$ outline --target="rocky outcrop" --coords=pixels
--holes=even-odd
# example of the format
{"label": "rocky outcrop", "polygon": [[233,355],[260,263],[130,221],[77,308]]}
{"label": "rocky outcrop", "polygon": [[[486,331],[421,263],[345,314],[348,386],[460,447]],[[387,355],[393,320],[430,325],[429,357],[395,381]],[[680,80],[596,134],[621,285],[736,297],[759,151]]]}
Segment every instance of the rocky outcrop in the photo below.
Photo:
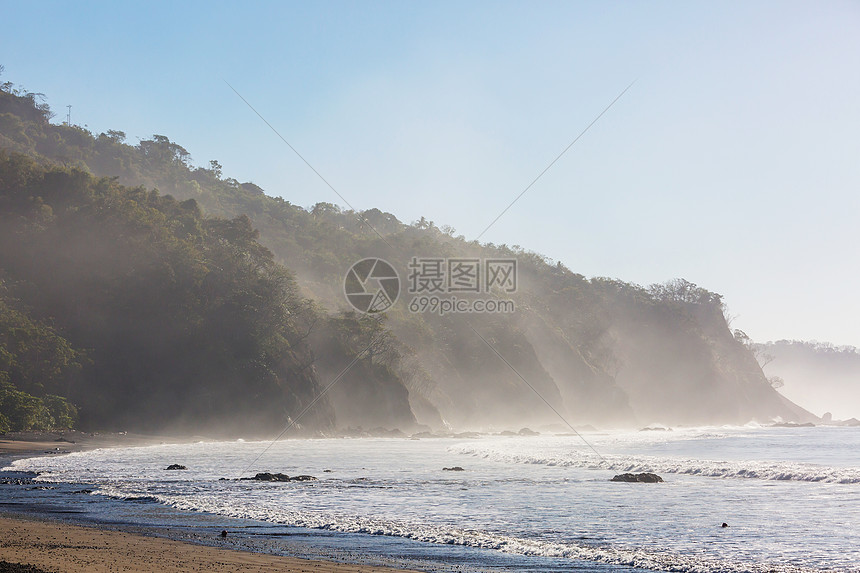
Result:
{"label": "rocky outcrop", "polygon": [[291,477],[285,474],[281,473],[260,472],[253,477],[248,477],[240,478],[240,481],[254,481],[277,482],[292,482],[313,481],[317,479],[316,477],[308,475],[300,475]]}
{"label": "rocky outcrop", "polygon": [[636,474],[630,473],[625,473],[614,476],[610,481],[615,482],[640,483],[660,483],[664,481],[660,476],[652,473],[640,473]]}
{"label": "rocky outcrop", "polygon": [[656,474],[646,473],[639,474],[619,474],[608,481],[621,481],[629,483],[661,483],[664,479]]}

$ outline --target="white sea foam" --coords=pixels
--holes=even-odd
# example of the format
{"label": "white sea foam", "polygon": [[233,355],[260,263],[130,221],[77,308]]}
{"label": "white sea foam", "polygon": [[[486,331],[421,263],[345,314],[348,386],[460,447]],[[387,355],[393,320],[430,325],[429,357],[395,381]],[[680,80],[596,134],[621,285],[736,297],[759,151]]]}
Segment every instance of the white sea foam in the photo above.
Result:
{"label": "white sea foam", "polygon": [[265,508],[255,504],[224,496],[192,496],[157,495],[144,498],[130,496],[118,489],[107,486],[94,493],[134,502],[155,500],[174,508],[186,511],[202,511],[228,517],[259,520],[288,526],[360,534],[392,536],[428,543],[489,549],[515,555],[572,559],[610,565],[629,566],[648,570],[697,573],[819,573],[819,569],[769,563],[744,563],[705,558],[700,556],[615,547],[609,545],[591,546],[573,543],[561,543],[537,539],[529,539],[477,530],[438,526],[432,524],[354,515],[340,512],[322,511],[312,512]]}
{"label": "white sea foam", "polygon": [[554,453],[535,453],[511,451],[491,445],[479,444],[461,444],[449,447],[449,451],[456,454],[473,456],[504,463],[527,464],[609,470],[620,472],[645,472],[679,474],[721,478],[742,478],[787,481],[796,481],[853,484],[860,483],[860,469],[829,467],[806,463],[758,461],[728,461],[604,454],[602,459],[589,452],[574,451],[562,454]]}

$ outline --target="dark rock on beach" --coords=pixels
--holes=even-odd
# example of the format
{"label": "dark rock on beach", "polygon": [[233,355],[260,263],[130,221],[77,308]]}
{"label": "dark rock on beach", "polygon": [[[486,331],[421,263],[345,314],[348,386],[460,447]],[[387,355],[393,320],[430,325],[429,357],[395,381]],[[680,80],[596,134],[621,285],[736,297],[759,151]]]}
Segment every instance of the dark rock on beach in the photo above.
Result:
{"label": "dark rock on beach", "polygon": [[465,471],[464,468],[463,468],[459,466],[455,466],[453,467],[442,467],[443,471]]}
{"label": "dark rock on beach", "polygon": [[637,474],[629,473],[625,473],[614,476],[610,481],[615,482],[642,483],[658,483],[663,482],[663,479],[658,475],[651,473],[641,473]]}
{"label": "dark rock on beach", "polygon": [[463,439],[471,439],[478,438],[482,435],[480,433],[471,431],[467,431],[463,432],[457,433],[453,435],[454,438]]}
{"label": "dark rock on beach", "polygon": [[405,433],[399,429],[395,428],[391,429],[382,427],[377,427],[367,430],[366,430],[361,427],[348,427],[339,431],[343,437],[359,437],[364,438],[371,437],[394,438],[400,438],[407,437]]}
{"label": "dark rock on beach", "polygon": [[258,481],[281,482],[286,482],[290,481],[289,476],[282,473],[259,472],[253,477],[248,477],[240,478],[240,480],[247,481]]}
{"label": "dark rock on beach", "polygon": [[280,482],[314,481],[318,478],[308,475],[300,475],[292,477],[282,473],[259,472],[253,477],[248,477],[240,478],[240,480],[247,481],[257,481]]}
{"label": "dark rock on beach", "polygon": [[373,437],[392,437],[399,438],[406,437],[406,434],[398,428],[391,429],[380,427],[372,429],[367,432]]}
{"label": "dark rock on beach", "polygon": [[171,464],[165,469],[168,470],[187,470],[187,467],[183,465],[177,464]]}

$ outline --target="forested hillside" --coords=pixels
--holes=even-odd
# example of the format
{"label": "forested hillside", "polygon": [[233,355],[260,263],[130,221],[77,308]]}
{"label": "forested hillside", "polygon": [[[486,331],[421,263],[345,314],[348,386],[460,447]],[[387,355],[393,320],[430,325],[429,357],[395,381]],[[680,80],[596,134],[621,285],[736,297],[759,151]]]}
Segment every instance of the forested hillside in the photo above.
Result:
{"label": "forested hillside", "polygon": [[[36,397],[61,395],[78,405],[85,427],[154,429],[168,425],[237,425],[246,430],[277,428],[319,393],[310,350],[301,335],[301,308],[306,305],[289,273],[273,262],[271,253],[256,241],[257,234],[245,215],[229,220],[203,217],[194,200],[179,201],[142,188],[128,189],[109,179],[98,179],[72,168],[41,168],[28,157],[0,150],[0,266],[3,270],[7,325],[4,331],[12,357],[7,373],[11,385]],[[324,401],[313,414],[322,425],[333,421]]]}
{"label": "forested hillside", "polygon": [[[238,417],[248,419],[257,403],[272,423],[294,412],[332,379],[340,377],[320,405],[316,425],[410,427],[417,421],[434,427],[501,428],[559,421],[521,380],[522,376],[573,423],[603,425],[734,423],[777,418],[804,422],[814,417],[784,400],[768,383],[749,348],[733,336],[725,320],[721,296],[682,280],[645,287],[606,278],[587,278],[524,248],[470,242],[423,219],[409,225],[378,209],[355,213],[324,202],[306,209],[225,176],[216,160],[196,168],[188,151],[161,134],[131,146],[119,130],[95,135],[77,126],[56,125],[36,94],[25,93],[6,83],[0,92],[0,148],[6,149],[0,192],[4,221],[0,265],[14,293],[37,323],[51,324],[81,357],[80,371],[69,366],[79,391],[65,393],[93,423],[142,424],[165,400],[184,405],[168,417],[199,420],[232,414],[220,407],[240,397]],[[515,313],[446,314],[410,311],[407,292],[383,317],[352,313],[343,294],[344,275],[353,263],[368,256],[389,260],[405,284],[413,258],[516,259],[518,287],[514,293],[493,293],[516,304]],[[135,388],[135,393],[111,394],[110,386]]]}

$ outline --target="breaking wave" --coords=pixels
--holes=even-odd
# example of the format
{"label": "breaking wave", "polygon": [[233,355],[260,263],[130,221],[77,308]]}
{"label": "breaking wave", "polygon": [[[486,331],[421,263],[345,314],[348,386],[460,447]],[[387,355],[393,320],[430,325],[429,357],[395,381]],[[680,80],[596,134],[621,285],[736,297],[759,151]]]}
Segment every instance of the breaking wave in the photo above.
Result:
{"label": "breaking wave", "polygon": [[449,447],[448,452],[477,457],[504,463],[517,464],[527,464],[609,470],[624,472],[646,472],[690,475],[719,478],[743,478],[767,480],[817,482],[845,484],[860,484],[860,468],[837,468],[796,462],[742,461],[703,460],[688,458],[663,458],[648,456],[604,455],[602,461],[594,456],[573,451],[565,454],[543,454],[531,452],[513,452],[479,444],[462,444]]}
{"label": "breaking wave", "polygon": [[[532,539],[485,531],[374,517],[359,516],[328,511],[314,512],[266,508],[239,500],[225,501],[223,496],[193,496],[151,495],[165,505],[184,511],[206,512],[233,518],[258,520],[288,526],[360,534],[398,537],[428,543],[488,549],[510,554],[535,557],[560,558],[610,565],[683,573],[817,573],[819,569],[769,563],[731,562],[692,555],[682,555],[668,552],[617,547],[610,544],[590,545],[573,542],[557,542],[544,539]],[[130,497],[111,487],[105,487],[94,493],[131,501]]]}

